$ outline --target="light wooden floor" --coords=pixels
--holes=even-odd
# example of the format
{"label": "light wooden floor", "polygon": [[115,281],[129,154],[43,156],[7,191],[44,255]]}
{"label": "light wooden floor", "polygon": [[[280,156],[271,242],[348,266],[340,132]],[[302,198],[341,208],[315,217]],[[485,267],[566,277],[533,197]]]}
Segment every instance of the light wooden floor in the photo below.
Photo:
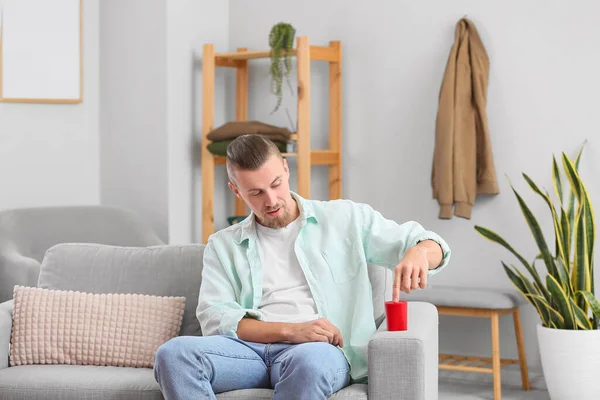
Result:
{"label": "light wooden floor", "polygon": [[[472,382],[444,381],[439,381],[439,400],[494,400],[493,387],[488,384]],[[506,387],[502,386],[502,400],[550,400],[548,392],[544,390],[536,389],[525,391],[512,387]]]}
{"label": "light wooden floor", "polygon": [[[492,374],[466,373],[450,371],[439,371],[439,400],[494,400]],[[501,388],[502,400],[550,400],[542,372],[538,369],[529,369],[529,375],[532,389],[528,391],[521,390],[521,377],[519,368],[516,364],[502,368],[502,384]]]}

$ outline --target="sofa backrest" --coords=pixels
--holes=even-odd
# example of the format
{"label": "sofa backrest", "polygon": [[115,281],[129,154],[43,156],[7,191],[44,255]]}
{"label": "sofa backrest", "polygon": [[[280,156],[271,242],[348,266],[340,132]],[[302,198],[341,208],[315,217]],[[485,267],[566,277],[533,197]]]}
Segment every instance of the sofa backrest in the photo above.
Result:
{"label": "sofa backrest", "polygon": [[[196,312],[203,265],[203,253],[205,245],[201,244],[175,245],[163,245],[147,247],[127,247],[93,244],[83,244],[67,243],[53,246],[47,251],[42,263],[37,287],[60,290],[71,290],[92,293],[134,293],[164,296],[184,296],[186,300],[181,335],[201,335],[201,329],[196,317]],[[378,327],[385,315],[384,304],[389,279],[386,277],[390,272],[379,266],[369,265],[368,270],[371,282],[375,321]]]}
{"label": "sofa backrest", "polygon": [[[378,328],[385,316],[385,307],[384,303],[389,290],[388,286],[391,285],[391,279],[388,279],[391,272],[383,267],[375,265],[368,265],[368,272],[371,283],[374,314],[374,318]],[[386,283],[390,282],[389,285]]]}
{"label": "sofa backrest", "polygon": [[183,320],[180,335],[201,335],[201,329],[196,317],[196,310],[201,279],[204,244],[176,245],[163,245],[147,247],[127,247],[93,244],[60,244],[52,247],[47,251],[41,266],[37,287],[59,290],[70,290],[91,293],[120,293],[143,294],[162,296],[182,296],[186,298]]}

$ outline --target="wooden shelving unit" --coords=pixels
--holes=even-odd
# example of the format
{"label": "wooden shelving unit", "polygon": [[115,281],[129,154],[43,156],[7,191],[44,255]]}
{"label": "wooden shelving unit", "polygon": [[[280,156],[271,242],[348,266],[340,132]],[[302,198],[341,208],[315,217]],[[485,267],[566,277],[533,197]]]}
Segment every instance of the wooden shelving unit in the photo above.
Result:
{"label": "wooden shelving unit", "polygon": [[[328,46],[310,46],[308,36],[297,37],[296,47],[291,53],[297,58],[298,102],[298,121],[297,132],[291,136],[296,142],[297,153],[283,153],[284,157],[297,157],[298,193],[305,198],[310,198],[311,165],[327,165],[329,169],[329,199],[341,198],[341,169],[342,165],[341,148],[342,137],[341,124],[342,68],[342,50],[340,41],[330,41]],[[203,49],[203,107],[201,164],[202,172],[202,242],[206,243],[209,237],[214,231],[214,173],[215,165],[225,165],[225,157],[212,155],[207,148],[207,136],[214,128],[215,67],[236,68],[236,121],[246,121],[248,117],[248,61],[255,59],[270,58],[271,51],[249,51],[245,48],[239,48],[236,52],[215,53],[214,44],[204,44]],[[310,146],[310,63],[312,59],[329,62],[329,147],[325,150],[312,150]],[[235,198],[235,215],[245,215],[247,211],[244,202]]]}

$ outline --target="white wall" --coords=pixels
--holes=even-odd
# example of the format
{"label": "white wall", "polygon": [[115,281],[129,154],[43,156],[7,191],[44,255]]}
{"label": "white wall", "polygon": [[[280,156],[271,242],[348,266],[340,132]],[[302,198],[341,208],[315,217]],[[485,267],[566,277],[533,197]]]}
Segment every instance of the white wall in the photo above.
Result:
{"label": "white wall", "polygon": [[[256,2],[230,0],[230,47],[265,48],[271,26],[280,21],[291,22],[297,29],[297,35],[307,35],[313,44],[326,45],[329,40],[341,40],[343,48],[343,194],[346,198],[369,203],[395,221],[416,220],[445,237],[454,252],[451,266],[432,280],[433,285],[450,284],[466,286],[512,288],[499,261],[515,262],[504,250],[480,237],[473,228],[476,223],[491,228],[503,235],[531,260],[537,253],[505,176],[531,201],[534,212],[548,222],[548,214],[545,204],[533,196],[519,175],[523,171],[551,191],[551,155],[564,150],[573,155],[588,138],[581,168],[593,200],[600,199],[600,187],[593,177],[599,174],[597,131],[600,125],[597,96],[600,91],[600,56],[596,50],[600,29],[594,16],[600,14],[600,6],[594,2],[575,1],[568,4],[538,0],[493,2],[470,0],[452,1],[398,1],[384,0],[361,2],[308,0],[303,2],[267,0]],[[478,200],[471,219],[438,220],[438,207],[431,195],[430,178],[438,94],[449,51],[454,39],[455,23],[466,14],[475,23],[491,58],[488,111],[492,142],[501,195]],[[489,322],[462,318],[441,318],[440,351],[482,354],[491,354]],[[284,112],[268,116],[275,99],[269,94],[267,63],[255,63],[251,69],[250,117],[281,124],[287,124]],[[318,147],[325,147],[327,123],[327,70],[313,61],[312,112],[312,138]],[[539,362],[535,330],[538,317],[528,306],[523,315],[528,360],[534,368]],[[516,357],[511,319],[505,316],[501,322],[503,356]],[[326,198],[326,176],[317,169],[312,188],[314,198]],[[286,95],[286,103],[295,117],[295,100]]]}
{"label": "white wall", "polygon": [[[167,5],[167,78],[168,147],[168,222],[170,243],[187,243],[201,240],[202,195],[201,190],[200,147],[202,116],[202,51],[204,43],[213,43],[218,51],[227,51],[229,38],[228,31],[229,3],[225,1],[218,2],[207,0],[168,0]],[[226,107],[225,100],[226,90],[216,90],[215,99],[215,116],[217,120],[223,120]],[[227,85],[226,76],[231,76],[231,72],[220,69],[216,71],[216,87],[221,88]],[[221,171],[217,171],[217,179],[221,181],[225,178]]]}
{"label": "white wall", "polygon": [[[83,102],[79,104],[50,104],[0,103],[0,209],[35,206],[83,204],[97,204],[99,200],[98,136],[99,112],[99,35],[98,12],[99,4],[97,0],[83,0]],[[0,0],[1,7],[4,0]]]}
{"label": "white wall", "polygon": [[[228,47],[228,2],[180,0],[129,0],[125,1],[107,0],[101,4],[100,14],[101,34],[101,77],[102,81],[101,102],[101,203],[123,206],[135,210],[150,222],[164,240],[173,243],[188,243],[200,237],[201,213],[200,173],[197,142],[201,136],[202,45],[207,42],[214,43],[220,50]],[[215,112],[218,118],[225,110],[224,94],[217,94]],[[224,71],[217,74],[218,86],[223,82]]]}
{"label": "white wall", "polygon": [[149,222],[163,240],[168,241],[168,147],[167,113],[166,0],[103,0],[100,5],[100,75],[102,84],[100,94],[100,171],[101,203],[128,208],[136,212]]}

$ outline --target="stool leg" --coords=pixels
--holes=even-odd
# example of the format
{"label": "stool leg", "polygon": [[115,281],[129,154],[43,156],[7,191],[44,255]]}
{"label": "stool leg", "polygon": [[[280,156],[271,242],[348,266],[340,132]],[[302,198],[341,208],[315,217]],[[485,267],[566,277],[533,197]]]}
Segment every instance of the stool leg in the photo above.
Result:
{"label": "stool leg", "polygon": [[494,400],[501,400],[501,375],[500,370],[501,366],[500,359],[499,326],[499,316],[497,312],[493,310],[491,317],[491,328],[492,350],[492,360],[493,380],[494,396]]}
{"label": "stool leg", "polygon": [[513,314],[514,325],[518,351],[520,368],[522,380],[522,384],[523,390],[530,390],[530,384],[528,376],[528,370],[525,352],[524,343],[521,324],[519,308],[516,308]]}

